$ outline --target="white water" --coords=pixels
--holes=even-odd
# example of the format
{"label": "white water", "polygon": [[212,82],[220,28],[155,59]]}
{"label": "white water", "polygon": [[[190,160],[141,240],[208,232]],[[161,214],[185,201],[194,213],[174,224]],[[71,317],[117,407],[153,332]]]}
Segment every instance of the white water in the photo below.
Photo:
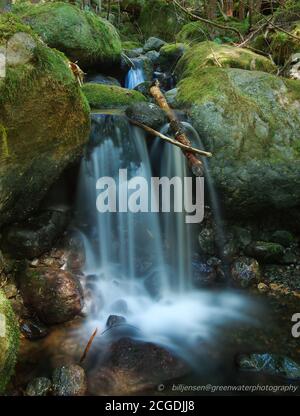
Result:
{"label": "white water", "polygon": [[[84,270],[86,278],[86,287],[90,294],[89,304],[90,308],[88,323],[90,331],[96,327],[104,331],[108,315],[115,314],[125,316],[129,324],[139,328],[139,337],[166,345],[184,354],[185,348],[192,345],[195,341],[211,339],[216,333],[220,326],[234,320],[246,319],[247,315],[245,299],[232,292],[212,293],[193,289],[191,267],[193,239],[192,230],[188,228],[181,213],[166,214],[146,213],[98,213],[96,209],[96,182],[99,177],[110,176],[117,178],[119,168],[129,168],[129,180],[136,175],[143,176],[149,181],[152,175],[149,157],[143,132],[129,125],[123,116],[97,115],[93,122],[90,154],[82,161],[78,199],[78,223],[86,254],[86,262]],[[163,153],[161,173],[168,175],[186,175],[185,162],[179,150],[167,145]]]}
{"label": "white water", "polygon": [[145,78],[143,68],[141,63],[137,61],[134,62],[135,65],[131,68],[127,74],[125,82],[125,88],[132,89],[133,89],[138,85],[144,82]]}

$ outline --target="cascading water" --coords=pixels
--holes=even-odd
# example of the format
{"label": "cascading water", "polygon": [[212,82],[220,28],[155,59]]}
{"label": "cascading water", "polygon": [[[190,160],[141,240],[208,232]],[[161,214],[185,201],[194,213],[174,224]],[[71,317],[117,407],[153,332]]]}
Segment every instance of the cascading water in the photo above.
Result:
{"label": "cascading water", "polygon": [[[90,293],[90,311],[87,322],[90,331],[96,327],[104,328],[108,315],[115,314],[124,316],[129,324],[139,329],[138,337],[165,345],[183,354],[186,347],[194,344],[195,340],[209,339],[218,326],[232,320],[245,318],[245,299],[229,292],[218,293],[214,292],[198,291],[192,287],[191,272],[191,258],[193,250],[192,231],[185,223],[182,213],[135,213],[129,212],[99,213],[96,208],[96,200],[99,192],[96,188],[97,179],[108,176],[114,178],[117,184],[117,201],[120,202],[122,187],[129,188],[133,185],[135,176],[143,176],[148,184],[152,175],[150,162],[144,134],[141,130],[131,126],[123,116],[93,115],[93,126],[90,145],[86,156],[82,162],[78,195],[77,222],[86,253],[86,261],[84,269],[86,288]],[[164,152],[161,174],[183,176],[187,174],[182,154],[169,145]],[[123,182],[119,178],[119,169],[128,169],[128,180]]]}
{"label": "cascading water", "polygon": [[145,80],[144,72],[143,68],[143,64],[141,61],[137,60],[133,60],[133,65],[127,74],[125,82],[125,87],[129,89],[133,89],[138,85],[144,82]]}

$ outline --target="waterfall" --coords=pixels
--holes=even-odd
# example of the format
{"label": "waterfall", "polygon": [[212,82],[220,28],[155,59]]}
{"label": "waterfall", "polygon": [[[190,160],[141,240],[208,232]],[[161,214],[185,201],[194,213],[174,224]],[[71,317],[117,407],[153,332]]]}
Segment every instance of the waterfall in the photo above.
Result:
{"label": "waterfall", "polygon": [[[101,177],[113,177],[118,185],[117,202],[121,197],[120,190],[128,186],[135,176],[143,176],[148,183],[152,175],[150,159],[143,131],[130,125],[124,116],[94,114],[92,120],[92,131],[89,145],[82,161],[79,184],[76,223],[86,254],[84,271],[87,296],[90,305],[87,323],[90,331],[96,327],[105,328],[105,323],[109,315],[115,314],[124,316],[129,324],[138,328],[142,338],[178,349],[182,354],[185,345],[191,345],[200,338],[210,338],[218,326],[232,320],[244,318],[246,305],[245,299],[231,292],[211,293],[194,289],[192,284],[191,273],[193,246],[192,224],[185,224],[182,213],[137,213],[127,212],[99,213],[96,208],[96,200],[99,192],[96,188],[97,180]],[[160,175],[187,175],[184,158],[179,150],[169,145],[165,145]],[[120,183],[119,169],[128,168],[128,181]]]}
{"label": "waterfall", "polygon": [[134,64],[131,68],[127,74],[125,82],[125,87],[129,89],[133,89],[138,85],[144,82],[145,80],[144,72],[143,67],[143,62],[138,60],[134,60]]}

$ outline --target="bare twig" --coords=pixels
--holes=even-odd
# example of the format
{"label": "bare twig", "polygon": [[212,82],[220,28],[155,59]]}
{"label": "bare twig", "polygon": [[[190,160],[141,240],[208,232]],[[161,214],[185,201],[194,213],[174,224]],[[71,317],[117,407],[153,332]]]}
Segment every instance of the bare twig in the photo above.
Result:
{"label": "bare twig", "polygon": [[130,119],[129,118],[130,123],[142,128],[146,131],[148,132],[155,137],[158,137],[165,141],[182,149],[183,150],[201,155],[207,157],[212,157],[212,153],[208,152],[189,146],[183,144],[155,130],[150,127],[143,124],[137,121]]}
{"label": "bare twig", "polygon": [[83,353],[80,359],[79,363],[81,364],[85,359],[90,349],[94,339],[98,331],[98,328],[96,328],[89,340]]}

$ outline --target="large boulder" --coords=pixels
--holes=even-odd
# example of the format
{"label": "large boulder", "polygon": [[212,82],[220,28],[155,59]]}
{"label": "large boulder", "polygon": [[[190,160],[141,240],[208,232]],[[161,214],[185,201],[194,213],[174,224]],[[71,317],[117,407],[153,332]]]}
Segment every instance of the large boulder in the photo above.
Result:
{"label": "large boulder", "polygon": [[228,213],[234,215],[238,213],[242,216],[252,217],[258,212],[289,210],[300,206],[300,153],[299,140],[300,118],[300,90],[298,81],[285,79],[262,72],[228,68],[207,67],[203,69],[197,68],[193,71],[189,71],[179,84],[179,90],[176,99],[179,104],[187,107],[193,124],[199,133],[206,149],[213,153],[209,166],[215,185]]}
{"label": "large boulder", "polygon": [[21,292],[25,303],[36,313],[40,320],[47,324],[56,324],[65,322],[70,320],[80,313],[83,306],[83,291],[79,280],[69,272],[59,269],[54,269],[47,267],[33,268],[27,270],[26,275],[22,276],[20,283]]}
{"label": "large boulder", "polygon": [[276,65],[269,59],[263,56],[249,50],[228,45],[220,45],[214,42],[207,41],[195,45],[188,49],[178,63],[176,70],[177,75],[182,78],[193,74],[197,70],[203,68],[212,66],[226,68],[236,68],[261,71],[272,73],[276,73],[277,69]]}
{"label": "large boulder", "polygon": [[126,114],[129,118],[146,125],[152,128],[157,129],[161,128],[167,121],[167,118],[165,113],[161,108],[156,105],[152,103],[144,102],[136,103],[129,106],[126,110]]}
{"label": "large boulder", "polygon": [[178,61],[187,50],[188,50],[189,46],[185,44],[181,43],[176,43],[172,44],[167,44],[163,46],[160,50],[159,62],[160,66],[163,71],[173,71]]}
{"label": "large boulder", "polygon": [[86,83],[83,87],[83,91],[92,109],[104,109],[111,108],[126,107],[131,104],[135,102],[142,102],[147,100],[142,94],[137,91],[123,88],[117,86],[113,86],[101,84],[90,83]]}
{"label": "large boulder", "polygon": [[18,324],[9,301],[7,299],[4,295],[0,289],[0,394],[3,393],[10,378],[14,370],[18,350],[19,342],[19,331]]}
{"label": "large boulder", "polygon": [[7,56],[6,65],[6,76],[0,79],[0,146],[1,152],[0,175],[0,225],[25,218],[31,211],[35,209],[49,188],[69,163],[75,160],[81,153],[83,146],[88,138],[89,126],[89,107],[73,75],[63,54],[49,48],[34,35],[31,30],[10,15],[1,15],[0,20],[0,53],[5,51]]}
{"label": "large boulder", "polygon": [[14,7],[14,12],[21,17],[23,22],[29,25],[36,33],[40,35],[46,44],[63,52],[73,61],[78,61],[79,65],[84,68],[102,64],[110,65],[119,60],[122,48],[120,38],[114,26],[104,19],[91,12],[81,10],[77,7],[67,3],[61,2],[48,2],[34,5],[27,3]]}

